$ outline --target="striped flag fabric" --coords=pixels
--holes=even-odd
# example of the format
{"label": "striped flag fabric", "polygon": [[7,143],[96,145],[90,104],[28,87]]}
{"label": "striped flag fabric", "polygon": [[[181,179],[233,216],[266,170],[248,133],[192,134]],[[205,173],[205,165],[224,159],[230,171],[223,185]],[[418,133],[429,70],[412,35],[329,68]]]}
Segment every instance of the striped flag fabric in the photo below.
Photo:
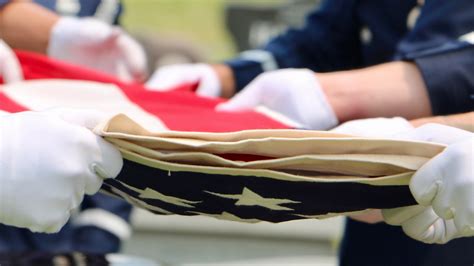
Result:
{"label": "striped flag fabric", "polygon": [[134,205],[160,215],[205,215],[221,219],[245,222],[280,222],[297,219],[318,218],[376,208],[392,208],[416,204],[407,185],[412,174],[427,160],[441,151],[444,147],[428,144],[364,139],[324,132],[289,130],[291,125],[264,113],[253,111],[236,113],[218,112],[213,108],[224,100],[199,97],[193,93],[194,84],[188,84],[167,92],[148,91],[143,85],[123,83],[110,76],[27,52],[17,51],[26,81],[0,86],[0,109],[9,112],[45,109],[59,107],[96,109],[111,114],[126,114],[116,116],[103,127],[95,130],[122,150],[125,161],[124,168],[116,179],[105,180],[102,191],[123,198]]}

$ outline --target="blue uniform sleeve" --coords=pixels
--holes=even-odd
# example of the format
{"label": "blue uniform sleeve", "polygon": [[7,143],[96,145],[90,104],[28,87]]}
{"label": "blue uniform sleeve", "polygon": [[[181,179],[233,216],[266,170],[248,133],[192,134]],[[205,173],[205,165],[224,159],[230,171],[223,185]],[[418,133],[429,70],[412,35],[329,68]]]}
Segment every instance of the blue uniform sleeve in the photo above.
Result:
{"label": "blue uniform sleeve", "polygon": [[432,109],[433,115],[442,115],[467,112],[474,110],[474,45],[460,49],[438,53],[433,55],[416,58],[415,61],[421,72],[424,80],[427,87]]}
{"label": "blue uniform sleeve", "polygon": [[81,206],[82,209],[78,216],[73,220],[72,226],[73,236],[72,243],[74,250],[78,250],[82,252],[103,253],[117,253],[120,249],[122,240],[128,238],[132,232],[129,224],[132,207],[123,200],[112,197],[104,194],[99,193],[92,196],[86,196]]}
{"label": "blue uniform sleeve", "polygon": [[474,76],[474,12],[474,1],[470,0],[454,1],[433,0],[425,2],[420,15],[413,29],[399,44],[395,59],[414,61],[420,69],[426,85],[431,102],[432,110],[434,115],[440,115],[471,111],[474,110],[473,100]]}
{"label": "blue uniform sleeve", "polygon": [[359,35],[359,26],[354,11],[355,0],[330,0],[324,2],[320,7],[308,15],[305,25],[300,29],[291,29],[282,35],[275,38],[260,50],[252,53],[244,53],[239,57],[226,62],[232,69],[235,77],[237,90],[241,89],[259,74],[266,70],[272,70],[278,68],[308,68],[319,72],[323,72],[348,69],[360,66],[361,59]]}
{"label": "blue uniform sleeve", "polygon": [[9,0],[0,0],[0,8],[1,8],[5,5],[11,1]]}

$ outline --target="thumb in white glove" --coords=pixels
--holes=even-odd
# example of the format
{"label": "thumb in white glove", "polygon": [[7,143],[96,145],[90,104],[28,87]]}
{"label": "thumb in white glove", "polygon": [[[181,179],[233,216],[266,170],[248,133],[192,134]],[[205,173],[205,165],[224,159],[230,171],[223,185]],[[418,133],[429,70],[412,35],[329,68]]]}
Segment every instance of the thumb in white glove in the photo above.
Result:
{"label": "thumb in white glove", "polygon": [[85,127],[92,127],[102,119],[102,115],[91,111],[65,110],[61,112],[25,112],[0,116],[0,223],[27,228],[35,232],[44,232],[51,233],[59,231],[69,218],[71,210],[77,208],[83,199],[84,194],[93,194],[98,191],[102,183],[103,178],[113,178],[120,172],[123,162],[119,151],[112,145],[93,133]]}
{"label": "thumb in white glove", "polygon": [[197,89],[196,94],[209,97],[217,97],[221,95],[221,86],[218,75],[215,70],[213,70],[211,66],[204,64],[178,64],[176,65],[164,66],[156,70],[146,84],[145,86],[151,90],[162,91],[166,91],[183,84],[188,84],[197,83],[199,84]]}
{"label": "thumb in white glove", "polygon": [[410,189],[417,202],[421,205],[419,208],[409,207],[383,211],[383,215],[388,223],[396,225],[401,225],[405,232],[411,237],[427,243],[445,243],[454,238],[466,236],[474,236],[474,171],[473,167],[474,139],[473,133],[441,125],[429,124],[399,136],[406,139],[430,141],[449,145],[444,151],[429,161],[418,170],[411,179]]}
{"label": "thumb in white glove", "polygon": [[3,78],[6,84],[10,83],[17,82],[24,80],[22,69],[19,62],[14,53],[6,43],[0,40],[0,74]]}
{"label": "thumb in white glove", "polygon": [[52,30],[47,51],[48,55],[54,58],[85,66],[114,75],[126,81],[143,81],[147,74],[147,67],[146,56],[144,51],[140,44],[119,28],[92,18],[82,18],[62,17],[54,26]]}
{"label": "thumb in white glove", "polygon": [[314,72],[306,69],[285,69],[275,71],[267,72],[260,75],[229,101],[218,105],[216,109],[220,111],[241,111],[253,109],[259,107],[264,107],[276,112],[293,121],[301,127],[309,129],[328,129],[333,127],[338,124],[338,120],[323,91],[318,81]]}

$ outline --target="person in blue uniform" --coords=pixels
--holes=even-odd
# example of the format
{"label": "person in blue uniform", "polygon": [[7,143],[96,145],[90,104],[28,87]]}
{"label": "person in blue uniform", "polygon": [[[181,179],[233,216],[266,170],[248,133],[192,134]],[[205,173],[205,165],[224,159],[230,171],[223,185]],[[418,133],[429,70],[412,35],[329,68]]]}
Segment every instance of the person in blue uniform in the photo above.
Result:
{"label": "person in blue uniform", "polygon": [[[37,1],[39,2],[15,0],[0,0],[1,31],[0,36],[10,47],[42,53],[54,58],[84,66],[111,74],[125,81],[143,81],[147,74],[147,62],[144,50],[140,44],[118,26],[113,24],[118,22],[118,17],[122,11],[118,1]],[[49,9],[58,10],[59,14]],[[43,7],[39,3],[44,4],[47,8]]]}
{"label": "person in blue uniform", "polygon": [[64,16],[87,17],[93,17],[110,24],[116,25],[120,25],[120,20],[123,10],[122,0],[105,1],[99,0],[32,0],[36,3],[60,15]]}
{"label": "person in blue uniform", "polygon": [[[309,14],[303,28],[290,30],[272,40],[261,49],[243,52],[237,57],[220,64],[176,65],[157,69],[147,84],[150,89],[159,90],[184,82],[199,81],[198,95],[232,97],[229,102],[217,107],[223,111],[239,111],[262,105],[286,116],[292,120],[295,126],[313,129],[329,129],[342,122],[360,118],[401,116],[409,119],[466,112],[474,110],[473,46],[474,42],[474,2],[469,0],[455,1],[429,0],[380,1],[331,0],[322,2],[321,7]],[[453,240],[443,245],[430,245],[414,240],[406,235],[401,228],[381,223],[371,225],[348,218],[340,251],[340,265],[472,265],[474,261],[474,237],[468,237]]]}
{"label": "person in blue uniform", "polygon": [[[146,61],[140,62],[145,57],[140,45],[120,29],[110,25],[118,23],[121,8],[120,1],[50,1],[40,0],[35,2],[25,1],[0,1],[0,18],[1,36],[10,46],[45,53],[53,57],[94,68],[113,74],[117,74],[126,80],[131,79],[140,80],[144,74],[142,70],[146,67]],[[132,232],[129,223],[132,206],[124,201],[102,194],[96,194],[90,196],[86,195],[80,206],[73,215],[73,219],[58,232],[54,234],[38,233],[31,233],[31,227],[21,224],[26,229],[0,224],[0,253],[32,251],[57,252],[114,253],[119,251],[122,241],[128,238]],[[111,41],[106,47],[108,54],[87,54],[92,44],[100,51],[102,45],[109,40],[116,40],[116,46],[110,46]],[[55,11],[69,17],[62,17],[50,11]],[[44,232],[46,228],[39,228],[35,231]],[[138,62],[132,57],[138,53]],[[77,18],[68,16],[89,17],[93,18]],[[91,60],[84,60],[84,57],[91,57]],[[37,122],[41,121],[40,115]],[[44,155],[48,157],[55,155]]]}

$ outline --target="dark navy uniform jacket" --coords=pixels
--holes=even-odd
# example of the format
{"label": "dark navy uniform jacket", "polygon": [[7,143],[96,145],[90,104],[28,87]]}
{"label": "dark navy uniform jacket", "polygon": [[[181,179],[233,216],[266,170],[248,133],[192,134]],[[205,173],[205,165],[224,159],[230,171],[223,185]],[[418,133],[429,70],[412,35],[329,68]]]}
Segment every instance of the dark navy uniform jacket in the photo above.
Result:
{"label": "dark navy uniform jacket", "polygon": [[474,66],[472,47],[474,43],[474,1],[468,0],[447,1],[443,0],[402,0],[398,1],[386,0],[328,0],[318,9],[309,14],[303,28],[292,29],[270,41],[262,50],[269,53],[266,57],[245,54],[226,63],[234,70],[238,90],[242,88],[264,70],[275,68],[308,68],[318,72],[325,72],[358,68],[398,60],[414,61],[418,65],[428,89],[434,115],[472,111],[474,107]]}
{"label": "dark navy uniform jacket", "polygon": [[[438,115],[465,112],[474,110],[474,0],[468,0],[395,0],[328,0],[318,9],[309,14],[303,28],[290,30],[272,40],[260,50],[242,53],[239,57],[225,62],[233,69],[237,85],[237,89],[241,89],[260,73],[277,68],[308,68],[318,72],[326,72],[359,68],[397,60],[415,61],[427,87],[434,115]],[[389,226],[383,223],[372,225],[358,222],[348,219],[340,251],[340,265],[474,265],[474,237],[454,240],[444,245],[428,245],[411,239],[404,234],[400,227]]]}
{"label": "dark navy uniform jacket", "polygon": [[[76,217],[84,217],[85,219],[78,218],[79,223],[75,223],[73,218],[58,234],[40,234],[32,233],[28,230],[11,227],[0,224],[0,252],[21,251],[29,251],[33,250],[51,252],[63,252],[78,251],[92,253],[111,253],[119,251],[121,240],[127,233],[131,210],[131,206],[124,201],[100,194],[92,196],[86,196],[81,206],[81,210]],[[70,0],[66,1],[56,0],[36,0],[36,2],[48,8],[61,14],[84,16],[95,16],[100,19],[110,23],[118,23],[118,17],[122,9],[119,1],[81,0]],[[117,222],[123,226],[119,231],[115,230],[110,230],[110,224],[116,224]],[[9,2],[9,0],[0,0],[0,7]]]}

